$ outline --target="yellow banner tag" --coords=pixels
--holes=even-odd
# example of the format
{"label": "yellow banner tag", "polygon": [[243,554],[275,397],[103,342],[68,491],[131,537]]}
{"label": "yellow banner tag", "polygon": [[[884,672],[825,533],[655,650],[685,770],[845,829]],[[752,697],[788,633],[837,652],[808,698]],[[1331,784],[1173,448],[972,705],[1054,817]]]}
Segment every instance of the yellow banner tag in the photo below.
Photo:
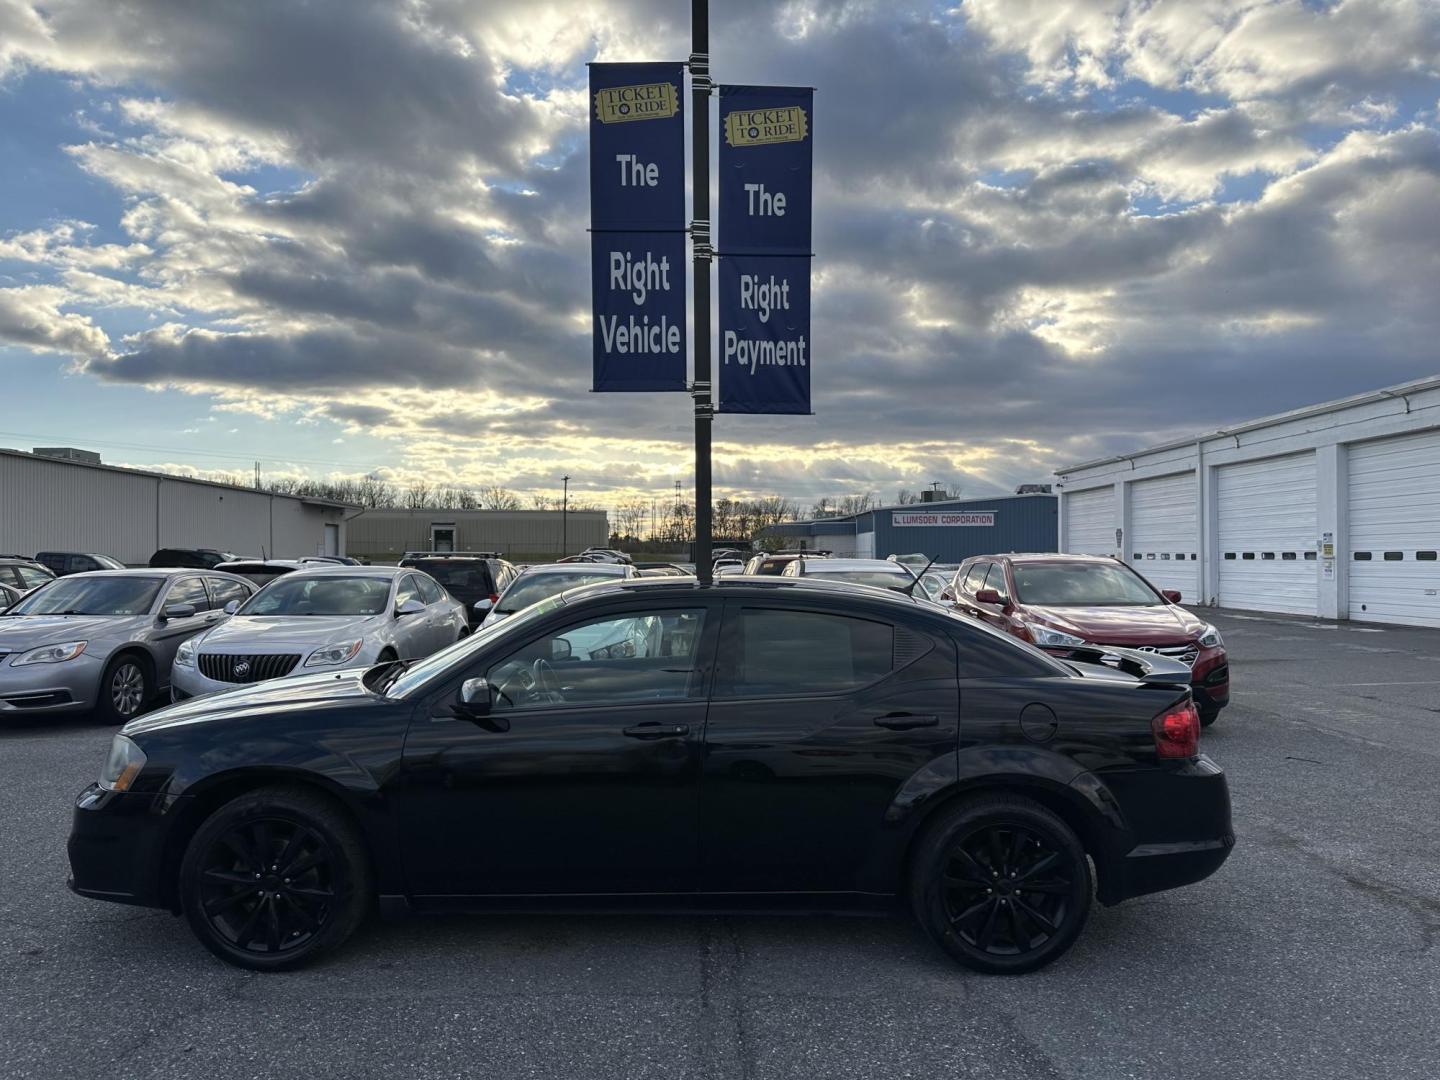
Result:
{"label": "yellow banner tag", "polygon": [[734,147],[739,147],[802,141],[808,136],[808,124],[804,109],[799,106],[775,108],[739,110],[726,114],[724,124],[726,141]]}
{"label": "yellow banner tag", "polygon": [[606,88],[595,92],[595,105],[597,118],[603,123],[620,123],[640,120],[665,119],[676,115],[678,106],[677,97],[673,84],[662,82],[657,83]]}

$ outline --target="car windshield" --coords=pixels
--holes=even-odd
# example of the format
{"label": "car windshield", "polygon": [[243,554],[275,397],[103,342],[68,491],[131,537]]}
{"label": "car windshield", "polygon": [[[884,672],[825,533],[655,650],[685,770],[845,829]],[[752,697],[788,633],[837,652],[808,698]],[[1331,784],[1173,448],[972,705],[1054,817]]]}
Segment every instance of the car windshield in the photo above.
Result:
{"label": "car windshield", "polygon": [[289,575],[272,582],[250,599],[237,613],[249,616],[374,616],[385,612],[391,583],[389,579],[372,577],[314,576]]}
{"label": "car windshield", "polygon": [[1104,563],[1017,563],[1012,565],[1016,599],[1021,603],[1046,606],[1130,606],[1159,604],[1163,601],[1140,577],[1124,566]]}
{"label": "car windshield", "polygon": [[558,595],[531,605],[513,617],[496,622],[486,623],[466,637],[403,670],[393,682],[383,688],[384,696],[392,698],[403,698],[426,683],[437,674],[460,662],[500,635],[520,631],[530,622],[563,605],[563,601]]}
{"label": "car windshield", "polygon": [[535,603],[571,588],[605,581],[618,580],[620,575],[578,570],[574,572],[549,572],[520,576],[500,599],[497,610],[505,614],[513,614]]}
{"label": "car windshield", "polygon": [[145,614],[149,611],[164,580],[159,577],[106,576],[91,577],[75,576],[55,580],[42,586],[8,611],[6,616],[66,614],[102,616],[125,616]]}
{"label": "car windshield", "polygon": [[851,583],[892,589],[903,588],[911,584],[915,580],[909,573],[863,570],[822,570],[808,569],[806,576],[822,578],[826,580],[838,580]]}

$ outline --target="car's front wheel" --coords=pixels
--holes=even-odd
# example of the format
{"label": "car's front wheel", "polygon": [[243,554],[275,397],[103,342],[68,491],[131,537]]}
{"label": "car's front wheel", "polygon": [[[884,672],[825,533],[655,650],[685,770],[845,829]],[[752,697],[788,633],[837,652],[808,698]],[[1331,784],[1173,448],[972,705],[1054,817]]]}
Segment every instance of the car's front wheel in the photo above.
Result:
{"label": "car's front wheel", "polygon": [[1035,970],[1059,958],[1075,941],[1087,920],[1093,889],[1089,863],[1076,834],[1056,814],[1027,798],[997,794],[969,800],[943,812],[918,845],[912,864],[911,896],[915,914],[927,933],[957,961],[975,970],[995,974],[1017,974]]}
{"label": "car's front wheel", "polygon": [[154,687],[146,662],[136,654],[126,653],[115,657],[107,664],[102,675],[96,704],[97,714],[108,723],[123,724],[139,715],[154,695]]}
{"label": "car's front wheel", "polygon": [[223,805],[202,823],[187,847],[180,869],[180,903],[195,934],[218,957],[238,966],[262,971],[285,970],[306,964],[345,941],[364,919],[371,898],[370,869],[358,831],[343,811],[322,794],[276,787],[254,791]]}

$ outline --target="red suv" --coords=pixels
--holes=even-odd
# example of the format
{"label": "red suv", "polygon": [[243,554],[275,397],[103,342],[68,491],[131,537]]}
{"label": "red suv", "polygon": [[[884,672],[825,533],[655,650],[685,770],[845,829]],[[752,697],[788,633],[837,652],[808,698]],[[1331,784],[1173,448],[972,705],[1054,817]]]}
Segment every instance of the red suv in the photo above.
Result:
{"label": "red suv", "polygon": [[1122,561],[1112,558],[1071,554],[1015,554],[974,557],[962,563],[942,597],[961,611],[1058,655],[1080,645],[1111,645],[1159,653],[1190,664],[1192,693],[1204,724],[1211,724],[1229,700],[1228,662],[1219,630],[1179,606],[1180,593],[1156,588]]}

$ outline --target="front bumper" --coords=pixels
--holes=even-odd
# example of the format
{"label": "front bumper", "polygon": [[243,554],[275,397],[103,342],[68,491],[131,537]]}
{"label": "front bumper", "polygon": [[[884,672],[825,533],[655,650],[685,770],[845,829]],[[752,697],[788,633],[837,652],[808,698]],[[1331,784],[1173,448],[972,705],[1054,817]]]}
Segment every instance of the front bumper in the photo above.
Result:
{"label": "front bumper", "polygon": [[76,798],[67,850],[71,870],[68,881],[69,889],[82,896],[129,904],[157,907],[171,906],[163,876],[166,840],[169,826],[176,818],[176,803],[184,796],[161,796],[150,793],[112,793],[92,783]]}
{"label": "front bumper", "polygon": [[14,667],[10,659],[0,662],[0,715],[44,714],[83,711],[93,707],[104,668],[104,659],[91,656],[87,653],[68,661],[50,664],[34,664]]}
{"label": "front bumper", "polygon": [[[170,699],[172,703],[222,692],[256,686],[258,682],[233,682],[211,679],[200,673],[197,666],[185,666],[177,664],[172,666]],[[370,655],[374,647],[367,644],[355,658],[345,665],[321,667],[305,667],[303,660],[285,675],[278,678],[284,679],[328,673],[373,666],[375,660]]]}
{"label": "front bumper", "polygon": [[1205,754],[1174,766],[1107,770],[1077,779],[1088,784],[1097,781],[1111,794],[1127,825],[1099,855],[1099,899],[1105,904],[1198,882],[1214,873],[1227,859],[1235,843],[1228,784],[1223,770]]}

